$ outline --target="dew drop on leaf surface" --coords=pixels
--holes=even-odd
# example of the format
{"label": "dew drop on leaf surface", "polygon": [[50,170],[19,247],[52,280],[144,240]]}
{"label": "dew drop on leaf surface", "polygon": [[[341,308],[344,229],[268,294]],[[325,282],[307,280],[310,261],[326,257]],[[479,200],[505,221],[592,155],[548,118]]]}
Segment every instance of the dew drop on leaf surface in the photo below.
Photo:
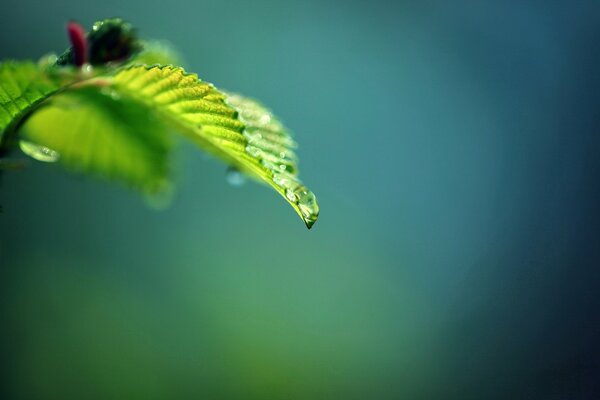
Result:
{"label": "dew drop on leaf surface", "polygon": [[47,147],[43,146],[27,141],[22,140],[19,142],[19,146],[23,153],[36,160],[43,162],[56,162],[60,157],[58,152]]}
{"label": "dew drop on leaf surface", "polygon": [[247,146],[245,151],[253,157],[260,157],[261,153],[261,150],[258,148],[254,146]]}

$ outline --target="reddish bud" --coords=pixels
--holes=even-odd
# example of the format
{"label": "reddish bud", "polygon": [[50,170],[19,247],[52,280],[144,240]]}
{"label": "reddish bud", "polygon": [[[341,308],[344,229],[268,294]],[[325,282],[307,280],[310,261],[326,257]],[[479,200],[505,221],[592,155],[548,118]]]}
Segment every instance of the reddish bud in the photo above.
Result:
{"label": "reddish bud", "polygon": [[86,36],[86,32],[82,26],[75,22],[69,22],[67,25],[67,31],[72,45],[73,53],[73,61],[76,66],[81,66],[87,62],[87,49],[88,45]]}

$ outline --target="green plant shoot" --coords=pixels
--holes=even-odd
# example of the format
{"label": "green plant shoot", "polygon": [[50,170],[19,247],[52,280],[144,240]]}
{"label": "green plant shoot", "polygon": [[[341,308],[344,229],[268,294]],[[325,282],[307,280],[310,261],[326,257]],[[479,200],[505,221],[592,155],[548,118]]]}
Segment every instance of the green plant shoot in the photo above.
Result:
{"label": "green plant shoot", "polygon": [[95,23],[89,33],[72,21],[67,27],[71,45],[61,56],[46,56],[39,62],[9,60],[0,63],[0,160],[12,149],[19,148],[25,154],[39,161],[59,163],[70,170],[121,182],[146,194],[165,192],[171,186],[169,157],[173,149],[172,131],[176,131],[205,151],[224,161],[232,168],[270,186],[288,201],[310,230],[320,213],[315,196],[298,178],[296,144],[290,133],[272,113],[257,101],[221,90],[176,66],[177,57],[168,47],[139,39],[134,28],[122,19],[109,19]]}

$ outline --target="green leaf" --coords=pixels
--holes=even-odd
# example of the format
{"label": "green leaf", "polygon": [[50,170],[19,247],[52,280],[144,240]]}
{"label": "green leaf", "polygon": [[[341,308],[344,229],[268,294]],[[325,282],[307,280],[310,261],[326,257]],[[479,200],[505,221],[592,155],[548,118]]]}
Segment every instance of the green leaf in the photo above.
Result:
{"label": "green leaf", "polygon": [[61,156],[57,159],[69,169],[123,182],[130,186],[148,193],[155,193],[168,187],[169,170],[168,155],[171,148],[171,141],[163,125],[148,108],[137,102],[119,95],[109,88],[83,87],[67,91],[52,98],[49,104],[41,108],[27,120],[22,129],[21,137],[40,146],[57,152]]}
{"label": "green leaf", "polygon": [[266,170],[268,178],[267,183],[271,184],[291,204],[310,229],[317,219],[319,212],[319,207],[315,196],[307,187],[303,185],[298,176],[298,159],[294,150],[297,146],[296,142],[292,139],[291,134],[271,112],[257,101],[243,97],[237,94],[227,94],[226,102],[238,112],[238,118],[246,125],[243,134],[247,140],[246,152],[255,156]]}
{"label": "green leaf", "polygon": [[[314,194],[305,187],[298,178],[297,158],[294,152],[296,146],[289,133],[271,112],[255,101],[237,95],[220,92],[211,85],[177,67],[136,65],[117,69],[111,66],[80,70],[67,67],[42,68],[32,63],[7,62],[0,65],[0,144],[6,145],[7,133],[15,132],[31,113],[43,105],[25,124],[21,148],[27,155],[46,161],[58,160],[71,169],[116,179],[147,192],[155,192],[166,185],[168,173],[167,155],[170,147],[160,121],[168,122],[201,147],[241,171],[270,186],[288,201],[310,229],[316,222],[319,210]],[[141,52],[137,61],[169,57],[166,52],[146,53]]]}
{"label": "green leaf", "polygon": [[310,229],[318,217],[319,210],[314,194],[305,187],[298,179],[297,159],[293,151],[295,144],[285,129],[268,110],[256,102],[234,95],[226,95],[215,89],[213,85],[202,81],[194,74],[188,74],[181,68],[170,66],[134,66],[118,71],[114,76],[112,87],[119,93],[135,99],[156,111],[202,148],[227,162],[234,167],[267,184],[273,188],[289,202]]}
{"label": "green leaf", "polygon": [[6,132],[16,129],[19,123],[43,101],[50,95],[58,90],[64,85],[65,76],[49,74],[42,70],[35,64],[28,61],[24,62],[9,61],[0,63],[0,144],[4,139]]}

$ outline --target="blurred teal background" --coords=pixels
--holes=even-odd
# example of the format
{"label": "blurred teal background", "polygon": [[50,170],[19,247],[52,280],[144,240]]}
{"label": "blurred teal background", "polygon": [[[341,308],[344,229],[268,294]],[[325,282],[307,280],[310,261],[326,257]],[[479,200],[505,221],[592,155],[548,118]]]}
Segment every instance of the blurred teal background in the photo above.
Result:
{"label": "blurred teal background", "polygon": [[288,205],[270,190],[252,182],[238,188],[226,184],[225,166],[184,144],[178,154],[178,192],[170,209],[155,212],[136,194],[118,186],[69,174],[52,165],[31,164],[27,170],[4,173],[0,185],[0,352],[2,363],[0,399],[587,399],[600,397],[600,333],[598,317],[600,279],[599,202],[600,6],[597,2],[475,1],[128,1],[107,0],[100,2],[4,0],[0,17],[0,57],[33,58],[67,48],[64,22],[73,18],[89,26],[96,20],[119,15],[135,24],[143,37],[169,40],[182,53],[187,68],[219,86],[257,97],[271,107],[297,135],[302,179],[317,193],[322,217],[309,232]]}

